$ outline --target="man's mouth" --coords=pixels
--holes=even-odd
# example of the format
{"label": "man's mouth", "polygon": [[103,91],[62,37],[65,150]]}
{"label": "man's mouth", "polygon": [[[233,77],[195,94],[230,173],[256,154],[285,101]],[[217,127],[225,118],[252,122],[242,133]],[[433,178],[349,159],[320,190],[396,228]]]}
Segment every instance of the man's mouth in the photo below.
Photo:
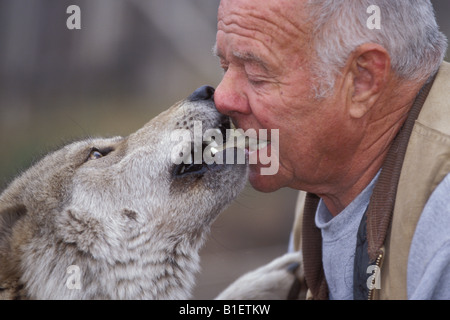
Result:
{"label": "man's mouth", "polygon": [[[190,146],[186,145],[182,152],[178,151],[173,174],[176,176],[184,176],[190,174],[194,174],[200,176],[211,170],[215,170],[223,164],[255,164],[261,155],[267,158],[267,150],[260,155],[259,151],[264,149],[271,145],[271,139],[266,139],[268,130],[264,129],[257,131],[253,129],[244,130],[236,128],[228,118],[221,120],[217,127],[208,129],[203,133],[200,123],[200,128],[194,127],[194,141],[190,141]],[[203,134],[200,140],[196,140],[196,131]]]}
{"label": "man's mouth", "polygon": [[[217,153],[229,148],[235,148],[245,150],[248,152],[252,152],[263,149],[269,145],[272,141],[260,138],[256,135],[252,135],[248,129],[245,133],[243,129],[237,129],[231,121],[230,129],[227,129],[227,133],[224,140],[224,143],[220,145],[212,141],[211,153],[214,155]],[[210,140],[206,142],[211,142]]]}

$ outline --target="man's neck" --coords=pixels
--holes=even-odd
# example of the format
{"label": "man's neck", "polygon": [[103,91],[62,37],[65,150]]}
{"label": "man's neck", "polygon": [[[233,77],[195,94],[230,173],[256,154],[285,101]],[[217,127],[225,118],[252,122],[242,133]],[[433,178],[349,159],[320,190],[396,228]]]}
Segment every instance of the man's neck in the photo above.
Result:
{"label": "man's neck", "polygon": [[[384,101],[380,101],[377,106],[368,116],[367,123],[363,139],[353,154],[352,160],[347,164],[345,172],[338,183],[328,189],[332,191],[322,194],[318,194],[323,200],[329,211],[335,216],[345,209],[369,184],[383,165],[385,158],[394,139],[404,123],[419,91],[423,84],[408,87],[404,86],[393,86],[401,89],[386,95]],[[401,96],[396,92],[402,92]]]}

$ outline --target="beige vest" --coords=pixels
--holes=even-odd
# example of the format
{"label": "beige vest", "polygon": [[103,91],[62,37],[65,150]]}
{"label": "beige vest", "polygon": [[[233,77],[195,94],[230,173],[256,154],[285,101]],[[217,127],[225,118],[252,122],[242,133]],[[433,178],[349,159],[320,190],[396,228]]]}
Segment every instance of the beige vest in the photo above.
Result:
{"label": "beige vest", "polygon": [[[407,299],[407,269],[409,249],[415,229],[423,209],[428,199],[435,188],[450,171],[450,64],[444,62],[441,67],[413,129],[404,160],[398,186],[391,228],[385,243],[385,255],[381,269],[381,281],[380,290],[375,291],[374,299]],[[293,229],[294,248],[298,251],[301,247],[301,228],[305,194],[300,192],[296,208],[296,216]]]}

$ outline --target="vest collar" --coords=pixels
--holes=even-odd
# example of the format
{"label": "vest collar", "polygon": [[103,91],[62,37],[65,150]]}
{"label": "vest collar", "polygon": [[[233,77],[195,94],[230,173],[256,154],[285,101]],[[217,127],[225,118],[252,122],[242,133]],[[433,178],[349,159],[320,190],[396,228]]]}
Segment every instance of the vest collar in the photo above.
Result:
{"label": "vest collar", "polygon": [[[391,220],[394,208],[397,188],[403,162],[412,129],[426,99],[430,91],[435,77],[428,81],[420,91],[410,111],[407,119],[392,143],[382,167],[383,169],[375,187],[367,211],[367,231],[368,255],[370,260],[376,260],[377,256],[381,253]],[[303,216],[302,233],[302,248],[305,280],[313,298],[319,300],[328,299],[328,289],[323,268],[322,259],[322,244],[321,231],[315,225],[315,214],[320,198],[316,195],[308,193],[306,196]]]}

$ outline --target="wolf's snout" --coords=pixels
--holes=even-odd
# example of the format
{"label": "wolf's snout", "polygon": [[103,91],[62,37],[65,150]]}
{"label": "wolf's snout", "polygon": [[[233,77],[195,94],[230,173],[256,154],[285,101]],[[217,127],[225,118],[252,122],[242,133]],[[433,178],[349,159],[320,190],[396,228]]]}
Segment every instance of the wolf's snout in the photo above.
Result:
{"label": "wolf's snout", "polygon": [[215,90],[213,87],[209,86],[202,86],[194,91],[188,98],[189,101],[211,100],[213,99],[214,94]]}
{"label": "wolf's snout", "polygon": [[[150,121],[128,137],[90,138],[70,144],[48,155],[18,177],[0,196],[0,299],[158,299],[188,299],[193,287],[195,274],[199,269],[199,251],[214,220],[246,185],[248,166],[231,160],[231,149],[218,148],[226,141],[227,131],[231,129],[230,119],[216,110],[214,102],[214,87],[203,86]],[[80,270],[68,275],[68,267],[76,267]],[[71,279],[80,284],[82,289],[74,288]]]}

